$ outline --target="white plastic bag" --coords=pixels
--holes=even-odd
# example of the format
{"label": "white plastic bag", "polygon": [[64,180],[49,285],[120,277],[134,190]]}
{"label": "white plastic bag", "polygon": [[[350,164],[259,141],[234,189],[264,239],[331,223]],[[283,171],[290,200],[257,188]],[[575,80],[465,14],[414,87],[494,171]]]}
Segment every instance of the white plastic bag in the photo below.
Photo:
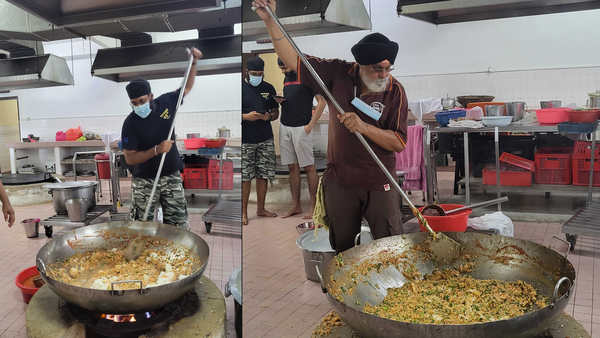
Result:
{"label": "white plastic bag", "polygon": [[511,219],[499,211],[491,214],[487,214],[483,216],[475,218],[468,219],[468,226],[474,229],[479,230],[483,230],[498,229],[501,235],[513,237],[514,235],[514,225]]}
{"label": "white plastic bag", "polygon": [[116,131],[112,131],[114,132],[103,133],[100,135],[101,139],[106,146],[109,147],[110,145],[110,143],[121,140],[121,132]]}

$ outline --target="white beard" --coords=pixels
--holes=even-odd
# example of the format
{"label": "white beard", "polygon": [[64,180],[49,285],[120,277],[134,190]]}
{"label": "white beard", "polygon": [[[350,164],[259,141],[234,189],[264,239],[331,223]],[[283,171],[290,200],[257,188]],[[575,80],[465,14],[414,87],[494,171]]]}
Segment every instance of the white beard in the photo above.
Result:
{"label": "white beard", "polygon": [[369,78],[360,70],[359,69],[359,74],[360,78],[363,83],[371,93],[380,93],[385,91],[388,87],[390,83],[390,78],[389,76],[383,79],[377,78],[373,80]]}

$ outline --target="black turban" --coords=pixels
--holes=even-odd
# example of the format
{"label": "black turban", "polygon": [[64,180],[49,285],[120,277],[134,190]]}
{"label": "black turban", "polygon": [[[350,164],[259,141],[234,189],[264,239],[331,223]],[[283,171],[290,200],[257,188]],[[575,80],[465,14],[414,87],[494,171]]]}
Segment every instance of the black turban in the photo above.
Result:
{"label": "black turban", "polygon": [[135,79],[130,82],[126,87],[126,89],[130,99],[134,99],[151,93],[151,89],[150,85],[148,81],[144,79]]}
{"label": "black turban", "polygon": [[279,67],[285,67],[285,65],[279,57],[278,56],[277,62]]}
{"label": "black turban", "polygon": [[248,59],[246,64],[249,71],[264,71],[264,62],[261,58],[257,57],[253,57],[249,59]]}
{"label": "black turban", "polygon": [[351,51],[355,58],[356,62],[362,65],[372,65],[387,60],[393,65],[399,49],[399,45],[395,42],[391,41],[381,33],[374,33],[366,36],[355,45],[352,47]]}

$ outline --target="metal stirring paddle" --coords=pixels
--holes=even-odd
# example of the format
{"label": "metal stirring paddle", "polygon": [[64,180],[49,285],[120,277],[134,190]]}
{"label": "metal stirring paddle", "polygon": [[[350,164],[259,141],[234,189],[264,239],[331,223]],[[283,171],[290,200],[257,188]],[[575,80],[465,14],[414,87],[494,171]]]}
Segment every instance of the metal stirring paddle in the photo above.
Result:
{"label": "metal stirring paddle", "polygon": [[[356,131],[354,133],[385,174],[391,183],[409,205],[413,213],[433,237],[433,241],[429,243],[435,259],[439,263],[446,262],[450,262],[457,257],[461,249],[461,245],[443,233],[435,233],[431,228],[423,216],[410,200],[396,180],[377,156],[361,134]],[[272,11],[268,5],[265,9],[294,49],[303,63],[319,85],[334,106],[341,114],[345,114],[344,110],[335,99],[315,70],[286,31],[276,15]],[[253,10],[258,9],[253,7]]]}

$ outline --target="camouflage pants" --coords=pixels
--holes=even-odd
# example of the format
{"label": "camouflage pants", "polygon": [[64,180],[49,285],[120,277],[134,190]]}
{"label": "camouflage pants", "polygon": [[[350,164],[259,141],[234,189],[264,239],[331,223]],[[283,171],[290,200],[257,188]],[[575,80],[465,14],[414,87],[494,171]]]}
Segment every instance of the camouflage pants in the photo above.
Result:
{"label": "camouflage pants", "polygon": [[[178,226],[189,230],[190,226],[188,221],[187,206],[183,187],[180,172],[176,172],[171,175],[160,177],[154,196],[152,205],[151,205],[147,220],[151,222],[154,218],[154,211],[157,205],[161,206],[163,213],[163,223]],[[137,221],[142,220],[147,207],[154,182],[154,179],[137,178],[133,176],[132,183],[132,203],[130,211],[131,219]]]}
{"label": "camouflage pants", "polygon": [[242,181],[250,181],[254,178],[266,179],[272,182],[275,176],[276,162],[276,156],[274,143],[273,139],[270,139],[257,144],[247,143],[242,143],[242,162],[243,160],[242,168]]}

